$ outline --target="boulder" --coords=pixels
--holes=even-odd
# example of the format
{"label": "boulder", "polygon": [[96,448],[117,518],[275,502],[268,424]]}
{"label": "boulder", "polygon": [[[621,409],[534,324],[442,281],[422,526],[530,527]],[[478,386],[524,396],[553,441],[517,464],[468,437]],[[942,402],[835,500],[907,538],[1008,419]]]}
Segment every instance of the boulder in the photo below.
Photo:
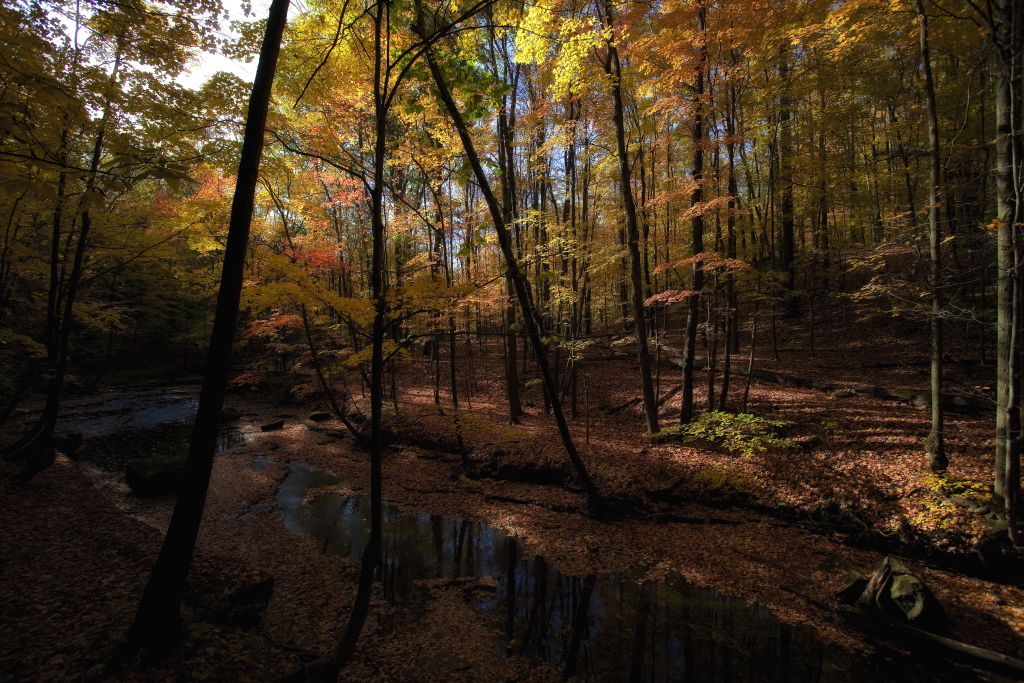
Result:
{"label": "boulder", "polygon": [[944,610],[932,592],[921,578],[912,574],[898,561],[887,556],[880,564],[871,580],[864,589],[856,604],[859,611],[868,614],[882,614],[896,621],[929,631],[934,632],[944,629],[948,624],[948,618]]}
{"label": "boulder", "polygon": [[271,423],[265,424],[260,427],[261,432],[277,431],[283,429],[285,423],[284,419],[282,419]]}
{"label": "boulder", "polygon": [[231,422],[240,419],[241,413],[235,408],[224,406],[221,411],[221,423]]}
{"label": "boulder", "polygon": [[309,420],[315,422],[325,421],[331,419],[332,415],[325,411],[317,410],[310,413],[308,417]]}
{"label": "boulder", "polygon": [[137,460],[129,464],[126,469],[126,477],[128,485],[136,496],[145,497],[156,497],[174,494],[178,492],[184,479],[185,466],[188,456],[170,456],[162,455]]}

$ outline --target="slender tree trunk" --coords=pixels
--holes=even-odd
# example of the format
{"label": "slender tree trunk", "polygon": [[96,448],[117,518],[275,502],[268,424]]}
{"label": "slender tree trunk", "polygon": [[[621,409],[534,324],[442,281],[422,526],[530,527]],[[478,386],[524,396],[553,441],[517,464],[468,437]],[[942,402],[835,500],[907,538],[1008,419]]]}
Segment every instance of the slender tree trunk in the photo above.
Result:
{"label": "slender tree trunk", "polygon": [[931,306],[931,376],[930,380],[931,400],[931,428],[924,445],[931,469],[935,471],[943,471],[949,466],[944,446],[943,416],[941,400],[942,379],[943,328],[941,315],[943,306],[941,284],[941,238],[939,221],[940,146],[938,128],[937,111],[929,47],[928,20],[924,8],[923,0],[916,0],[919,23],[921,59],[923,68],[929,133],[929,166],[930,170],[929,213],[930,272]]}
{"label": "slender tree trunk", "polygon": [[[637,210],[632,191],[629,159],[625,136],[624,110],[621,91],[621,68],[617,48],[609,38],[606,42],[605,72],[611,79],[611,90],[613,105],[613,119],[616,135],[620,190],[626,218],[627,245],[629,254],[630,298],[634,320],[641,385],[648,435],[659,431],[657,397],[654,392],[650,354],[648,346],[648,329],[644,305],[644,294],[640,240],[637,217]],[[604,4],[606,30],[614,31],[614,19],[610,2]]]}
{"label": "slender tree trunk", "polygon": [[681,398],[680,423],[689,423],[693,416],[694,362],[697,329],[700,312],[700,293],[704,284],[704,273],[701,261],[704,249],[703,234],[703,180],[704,142],[703,119],[704,71],[707,61],[707,48],[705,35],[706,23],[706,11],[702,1],[698,10],[699,29],[701,36],[700,58],[695,78],[694,94],[695,112],[691,132],[693,147],[691,210],[692,249],[694,257],[691,293],[687,300],[687,316],[685,326],[682,370],[681,375]]}
{"label": "slender tree trunk", "polygon": [[788,55],[784,54],[779,68],[783,91],[781,99],[779,118],[780,126],[779,163],[779,181],[781,185],[781,241],[781,266],[786,275],[784,308],[787,316],[794,316],[797,311],[796,299],[794,292],[796,283],[794,218],[792,150],[793,142],[791,114],[791,99],[789,93],[789,74]]}
{"label": "slender tree trunk", "polygon": [[344,406],[339,404],[334,390],[326,380],[313,339],[306,306],[302,304],[301,310],[307,344],[311,355],[311,359],[319,384],[327,399],[332,409],[355,439],[357,444],[361,444],[365,441],[365,437],[349,420],[346,414]]}
{"label": "slender tree trunk", "polygon": [[[67,174],[61,173],[58,181],[57,196],[58,206],[54,213],[50,265],[50,282],[48,292],[46,321],[43,336],[51,372],[46,393],[46,403],[39,419],[27,433],[5,451],[5,458],[13,460],[28,459],[28,464],[21,476],[24,483],[51,463],[52,439],[59,414],[67,368],[74,305],[85,264],[85,255],[91,228],[90,203],[100,196],[96,186],[111,109],[111,96],[120,75],[122,47],[119,39],[113,68],[107,84],[103,112],[92,150],[89,175],[82,197],[80,219],[72,266],[62,291],[62,279],[67,267],[59,268],[61,229]],[[70,246],[71,238],[70,232],[67,238]]]}
{"label": "slender tree trunk", "polygon": [[1014,302],[1019,275],[1013,271],[1019,230],[1015,226],[1020,219],[1022,170],[1020,130],[1020,85],[1014,81],[1020,77],[1020,49],[1023,40],[1019,5],[1013,0],[1004,0],[994,4],[995,14],[987,16],[990,35],[996,49],[996,166],[998,222],[997,233],[997,386],[995,492],[999,497],[1016,499],[1019,488],[1019,436],[1011,425],[1020,418],[1014,415],[1019,409],[1019,391],[1011,387],[1013,380],[1011,357],[1016,351],[1013,347],[1013,332],[1017,326],[1014,317]]}
{"label": "slender tree trunk", "polygon": [[129,637],[127,650],[132,654],[144,649],[154,652],[166,652],[181,631],[179,610],[181,598],[195,546],[206,498],[230,365],[232,348],[260,160],[262,156],[266,118],[282,36],[287,17],[288,0],[273,0],[270,10],[250,100],[229,225],[229,231],[205,375],[192,435],[184,480],[165,539],[140,602]]}
{"label": "slender tree trunk", "polygon": [[758,306],[756,302],[752,316],[750,345],[745,383],[741,408],[740,413],[747,413],[753,366],[755,355],[755,349],[756,339]]}
{"label": "slender tree trunk", "polygon": [[[599,511],[604,508],[603,502],[573,442],[558,394],[542,340],[540,319],[530,298],[530,292],[524,276],[520,271],[508,229],[505,225],[503,211],[492,191],[469,132],[468,127],[448,88],[438,65],[428,50],[425,56],[441,101],[452,120],[486,202],[494,224],[507,271],[511,275],[530,341],[533,347],[544,386],[551,401],[554,415],[563,446],[586,493],[592,507]],[[418,28],[422,37],[425,32],[422,26],[422,13]]]}
{"label": "slender tree trunk", "polygon": [[[517,342],[515,328],[516,310],[514,285],[510,275],[506,274],[506,287],[508,300],[505,306],[506,344],[505,366],[506,390],[509,411],[509,424],[517,424],[523,412],[519,392],[519,378],[516,360]],[[498,127],[499,133],[499,166],[502,170],[502,202],[506,225],[513,225],[515,218],[514,174],[514,166],[512,142],[512,133],[506,112],[502,111],[499,115]]]}

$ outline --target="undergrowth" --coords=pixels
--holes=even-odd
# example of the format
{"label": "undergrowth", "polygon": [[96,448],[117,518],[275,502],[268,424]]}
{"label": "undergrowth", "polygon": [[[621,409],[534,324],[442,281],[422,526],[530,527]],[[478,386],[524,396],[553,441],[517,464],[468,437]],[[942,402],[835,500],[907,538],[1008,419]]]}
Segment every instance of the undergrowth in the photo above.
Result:
{"label": "undergrowth", "polygon": [[677,439],[685,443],[700,441],[746,457],[751,457],[770,448],[795,448],[794,442],[784,436],[786,427],[784,422],[771,420],[748,413],[735,414],[718,411],[713,411],[704,414],[696,420],[688,424],[676,425],[661,430],[651,436],[652,443],[662,443],[671,439]]}

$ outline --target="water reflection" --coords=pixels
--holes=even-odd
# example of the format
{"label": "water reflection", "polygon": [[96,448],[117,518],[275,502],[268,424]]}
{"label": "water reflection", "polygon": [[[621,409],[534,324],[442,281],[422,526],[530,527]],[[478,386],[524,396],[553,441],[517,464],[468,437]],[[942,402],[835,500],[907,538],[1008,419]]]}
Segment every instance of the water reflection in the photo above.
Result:
{"label": "water reflection", "polygon": [[[873,681],[900,678],[911,680],[966,680],[964,671],[924,672],[906,664],[885,668],[817,641],[812,629],[783,625],[762,607],[750,606],[712,590],[695,588],[675,573],[662,582],[640,584],[632,573],[579,577],[565,576],[541,557],[525,556],[520,539],[482,523],[426,514],[403,514],[386,503],[383,516],[384,563],[379,577],[387,597],[394,605],[416,605],[429,594],[419,582],[425,579],[491,578],[497,589],[469,591],[473,604],[504,622],[505,642],[496,657],[519,655],[564,665],[565,677],[597,682],[644,681]],[[277,496],[290,531],[312,535],[322,553],[358,557],[369,537],[369,498],[321,493],[302,503],[309,489],[337,483],[339,478],[292,463],[292,471]]]}
{"label": "water reflection", "polygon": [[85,438],[108,436],[119,432],[145,430],[161,425],[189,422],[194,418],[198,403],[197,394],[187,391],[169,391],[151,394],[113,394],[66,406],[62,412],[60,420],[61,429],[68,432],[82,432]]}
{"label": "water reflection", "polygon": [[[147,429],[127,430],[86,439],[78,452],[79,458],[94,463],[106,471],[123,471],[128,462],[154,456],[166,456],[185,457],[188,453],[192,431],[192,423],[172,422]],[[245,442],[248,438],[245,428],[236,424],[222,426],[217,438],[217,452],[225,451],[234,446]]]}

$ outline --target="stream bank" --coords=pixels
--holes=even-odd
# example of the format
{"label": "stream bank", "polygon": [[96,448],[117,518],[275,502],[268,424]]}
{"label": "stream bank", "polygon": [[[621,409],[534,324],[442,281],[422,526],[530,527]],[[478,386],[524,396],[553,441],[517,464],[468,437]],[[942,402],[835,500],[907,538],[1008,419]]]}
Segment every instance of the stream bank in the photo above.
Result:
{"label": "stream bank", "polygon": [[[715,680],[778,680],[785,671],[804,670],[824,680],[874,680],[856,676],[864,646],[858,635],[799,595],[814,597],[802,580],[731,551],[730,547],[806,573],[831,553],[840,553],[865,570],[877,563],[878,554],[846,548],[837,540],[807,533],[750,510],[724,509],[713,512],[728,525],[628,520],[604,525],[574,511],[585,509],[581,496],[565,489],[528,483],[461,480],[456,476],[458,456],[413,447],[395,447],[385,454],[385,495],[397,525],[424,529],[429,535],[414,544],[423,571],[441,576],[402,579],[407,560],[390,565],[348,680],[560,680],[565,652],[576,649],[579,671],[631,670],[638,637],[642,632],[641,667],[651,681],[678,667],[717,672]],[[346,545],[331,535],[293,534],[280,495],[295,460],[338,477],[321,496],[302,497],[302,509],[346,510],[350,520],[359,516],[353,497],[367,489],[367,455],[322,427],[283,413],[281,408],[251,399],[237,402],[249,425],[286,419],[281,431],[254,434],[217,457],[192,581],[214,592],[272,575],[275,587],[260,623],[247,629],[202,621],[211,617],[193,609],[193,630],[178,659],[158,667],[127,669],[122,680],[152,680],[159,674],[199,667],[213,680],[270,680],[295,665],[294,650],[325,651],[343,624],[354,589],[356,564],[347,553],[321,555],[321,549]],[[2,491],[19,515],[62,516],[47,527],[51,549],[93,542],[93,530],[112,528],[105,536],[117,539],[141,522],[154,532],[166,526],[172,498],[144,502],[124,516],[91,486],[82,489],[79,466],[63,459],[22,491]],[[49,607],[39,621],[66,635],[97,634],[80,615],[102,615],[108,625],[98,643],[122,634],[160,537],[144,532],[145,542],[134,542],[134,566],[109,560],[84,573],[55,561],[58,571],[32,573],[8,563],[6,594],[34,581],[49,587],[86,582],[120,586],[115,604],[83,594],[74,615]],[[1024,602],[1021,591],[907,563],[930,582],[956,623],[954,637],[1015,654],[1020,642],[1016,615]],[[0,661],[15,661],[23,681],[42,667],[58,680],[81,680],[82,658],[35,652],[44,632],[27,627],[27,634],[10,634],[21,649],[0,652]],[[571,627],[588,591],[591,613],[611,616],[614,628],[598,628],[596,618],[577,648]],[[9,529],[0,537],[23,561],[43,539]],[[14,600],[23,615],[36,608],[7,594],[0,605],[6,618]],[[228,664],[197,664],[206,648],[226,657]],[[680,514],[704,520],[709,509],[690,504]],[[749,662],[773,661],[760,678]],[[509,566],[514,564],[516,590],[507,591]],[[436,528],[445,556],[461,560],[437,560]],[[56,494],[69,503],[54,507],[45,502]],[[45,606],[48,592],[26,591]],[[95,502],[79,505],[64,489]],[[659,659],[647,651],[685,653]],[[127,568],[136,575],[109,581]],[[591,652],[616,660],[607,666]],[[655,647],[660,638],[674,646]],[[536,599],[542,585],[547,599]]]}

